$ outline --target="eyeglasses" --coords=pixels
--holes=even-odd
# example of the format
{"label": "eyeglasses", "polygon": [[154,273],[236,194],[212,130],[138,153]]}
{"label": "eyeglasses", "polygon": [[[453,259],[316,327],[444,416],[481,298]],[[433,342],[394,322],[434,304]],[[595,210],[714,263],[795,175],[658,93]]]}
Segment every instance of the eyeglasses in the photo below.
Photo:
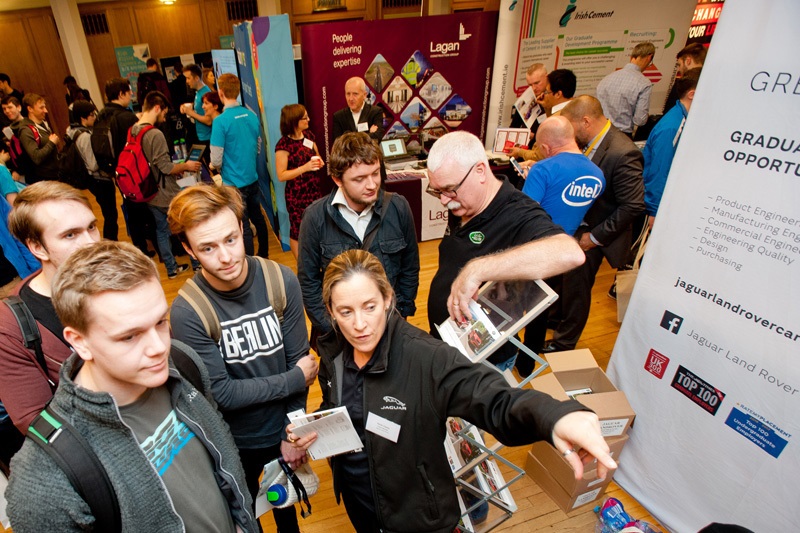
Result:
{"label": "eyeglasses", "polygon": [[542,96],[550,94],[551,95],[555,93],[550,90],[546,89],[541,93]]}
{"label": "eyeglasses", "polygon": [[462,180],[456,185],[453,188],[445,190],[440,190],[432,188],[429,184],[425,192],[437,198],[441,198],[443,196],[450,198],[456,197],[458,191],[464,183],[472,171],[479,162],[475,162],[470,168]]}
{"label": "eyeglasses", "polygon": [[310,121],[310,117],[306,116],[305,116],[300,119],[301,120]]}

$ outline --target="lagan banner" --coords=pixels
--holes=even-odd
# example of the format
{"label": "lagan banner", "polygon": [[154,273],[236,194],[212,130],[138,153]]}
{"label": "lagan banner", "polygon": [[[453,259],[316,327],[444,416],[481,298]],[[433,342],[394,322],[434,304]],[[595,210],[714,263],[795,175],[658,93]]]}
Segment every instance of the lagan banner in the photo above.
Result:
{"label": "lagan banner", "polygon": [[303,26],[302,31],[303,74],[306,106],[311,117],[311,128],[327,162],[332,144],[332,116],[338,110],[346,107],[344,83],[351,77],[363,77],[368,85],[371,103],[380,107],[384,113],[385,138],[404,138],[410,150],[429,147],[440,135],[456,129],[470,131],[483,139],[485,133],[492,60],[497,26],[497,13],[487,12],[405,19],[334,23]]}
{"label": "lagan banner", "polygon": [[727,0],[676,152],[637,284],[607,371],[629,399],[638,416],[614,479],[672,531],[696,531],[711,522],[735,523],[756,531],[799,531],[800,519],[797,490],[800,465],[800,351],[800,139],[797,126],[800,120],[800,34],[796,30],[800,7],[796,0]]}

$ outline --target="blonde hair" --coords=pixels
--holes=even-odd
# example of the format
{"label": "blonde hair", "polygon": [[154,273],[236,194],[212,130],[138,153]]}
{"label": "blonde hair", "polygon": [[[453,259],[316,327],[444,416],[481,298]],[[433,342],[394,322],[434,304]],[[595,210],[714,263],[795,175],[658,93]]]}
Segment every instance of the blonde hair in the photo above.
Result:
{"label": "blonde hair", "polygon": [[322,287],[322,300],[328,310],[332,309],[332,291],[337,283],[348,280],[357,274],[363,274],[372,280],[376,285],[384,299],[391,301],[393,306],[394,292],[381,263],[373,254],[361,249],[352,249],[342,253],[332,260],[325,271]]}
{"label": "blonde hair", "polygon": [[92,317],[88,310],[89,298],[101,293],[111,291],[121,292],[128,291],[150,280],[159,281],[159,276],[154,262],[130,243],[105,240],[82,247],[73,253],[60,267],[53,280],[53,305],[62,324],[83,333],[88,330]]}
{"label": "blonde hair", "polygon": [[241,196],[236,188],[229,186],[222,186],[207,184],[202,184],[182,190],[170,203],[168,211],[168,221],[171,232],[175,235],[184,243],[189,244],[186,235],[186,231],[204,222],[226,208],[230,209],[236,216],[237,220],[242,220],[244,209]]}
{"label": "blonde hair", "polygon": [[29,243],[44,244],[41,240],[44,229],[40,221],[35,214],[37,209],[41,204],[49,201],[58,202],[74,201],[79,203],[91,211],[91,205],[82,192],[71,186],[61,182],[49,180],[45,180],[32,184],[19,192],[14,202],[14,207],[8,218],[8,227],[12,234],[22,243],[26,245]]}

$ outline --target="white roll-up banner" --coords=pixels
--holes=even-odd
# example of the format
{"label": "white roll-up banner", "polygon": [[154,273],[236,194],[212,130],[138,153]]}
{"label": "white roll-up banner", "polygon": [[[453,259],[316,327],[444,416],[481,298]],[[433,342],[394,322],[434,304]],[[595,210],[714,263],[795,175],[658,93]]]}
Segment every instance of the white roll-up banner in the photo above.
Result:
{"label": "white roll-up banner", "polygon": [[608,368],[609,377],[626,393],[637,415],[615,479],[671,531],[694,532],[711,522],[735,523],[756,531],[800,531],[800,453],[794,440],[800,438],[800,125],[800,3],[795,0],[727,0],[676,153],[637,283]]}

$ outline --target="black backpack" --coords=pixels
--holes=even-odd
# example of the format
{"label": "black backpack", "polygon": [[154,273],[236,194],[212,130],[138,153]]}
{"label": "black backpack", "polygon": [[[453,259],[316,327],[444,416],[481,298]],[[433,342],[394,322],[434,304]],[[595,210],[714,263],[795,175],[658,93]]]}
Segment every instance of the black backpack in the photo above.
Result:
{"label": "black backpack", "polygon": [[82,190],[88,189],[92,179],[77,145],[77,141],[80,136],[91,132],[86,128],[80,127],[72,137],[65,136],[65,147],[59,155],[58,164],[58,179],[62,182]]}
{"label": "black backpack", "polygon": [[[48,404],[31,424],[26,437],[41,447],[61,468],[77,492],[89,506],[95,519],[94,531],[121,531],[120,509],[115,492],[105,469],[84,437],[69,423],[51,410]],[[51,391],[55,392],[56,386],[49,375],[41,344],[41,336],[38,325],[26,304],[17,295],[4,299],[19,325],[25,347],[34,350],[37,361],[48,377]],[[197,360],[188,353],[189,347],[173,339],[170,354],[173,363],[183,377],[203,395],[207,392]]]}
{"label": "black backpack", "polygon": [[[26,436],[46,452],[63,471],[76,491],[89,506],[95,519],[94,530],[104,532],[121,531],[121,518],[118,500],[114,489],[105,469],[88,442],[77,429],[50,408],[49,403],[32,422]],[[186,351],[192,349],[178,341],[172,340],[170,356],[174,365],[182,376],[194,386],[204,396],[206,391],[198,361]]]}
{"label": "black backpack", "polygon": [[115,175],[116,160],[112,135],[112,131],[116,126],[117,116],[126,110],[113,107],[105,107],[98,115],[95,124],[91,133],[91,146],[98,164],[99,171],[107,176],[112,177]]}

